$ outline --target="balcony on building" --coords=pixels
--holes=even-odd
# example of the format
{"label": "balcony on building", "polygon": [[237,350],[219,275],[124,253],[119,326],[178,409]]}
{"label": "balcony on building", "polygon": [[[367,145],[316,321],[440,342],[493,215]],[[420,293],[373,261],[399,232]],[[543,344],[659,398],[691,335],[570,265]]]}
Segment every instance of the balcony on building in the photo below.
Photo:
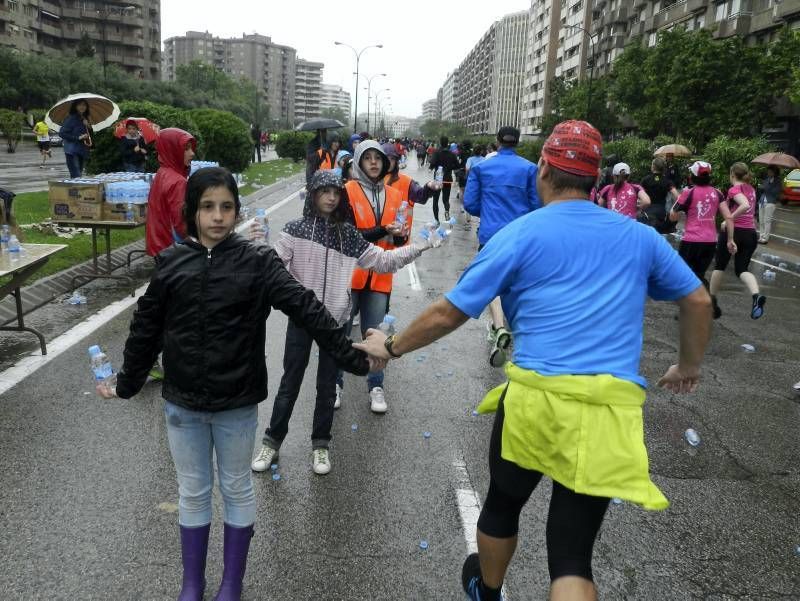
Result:
{"label": "balcony on building", "polygon": [[717,30],[714,35],[718,38],[723,38],[735,36],[744,36],[749,33],[751,17],[749,13],[739,13],[728,18],[720,22]]}
{"label": "balcony on building", "polygon": [[793,16],[800,15],[800,0],[784,0],[777,6],[776,17],[783,19]]}

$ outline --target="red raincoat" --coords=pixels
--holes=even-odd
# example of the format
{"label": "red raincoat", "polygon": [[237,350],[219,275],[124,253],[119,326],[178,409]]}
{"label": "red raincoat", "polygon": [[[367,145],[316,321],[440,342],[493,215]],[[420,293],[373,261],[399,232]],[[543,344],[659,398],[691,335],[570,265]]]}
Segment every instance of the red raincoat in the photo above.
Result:
{"label": "red raincoat", "polygon": [[146,227],[146,250],[149,256],[154,256],[174,243],[173,233],[182,239],[186,237],[186,229],[182,213],[185,197],[189,168],[184,163],[184,155],[186,144],[191,142],[193,150],[196,150],[196,140],[187,132],[177,128],[168,128],[160,131],[156,144],[160,167],[152,183],[148,198],[148,209]]}

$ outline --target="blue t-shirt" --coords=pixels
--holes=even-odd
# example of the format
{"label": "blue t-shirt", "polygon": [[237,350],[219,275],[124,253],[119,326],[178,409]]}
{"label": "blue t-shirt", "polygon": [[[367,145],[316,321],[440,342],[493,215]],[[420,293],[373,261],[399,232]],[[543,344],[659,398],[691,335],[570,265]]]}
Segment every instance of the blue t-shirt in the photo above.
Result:
{"label": "blue t-shirt", "polygon": [[446,297],[456,308],[476,319],[493,298],[499,296],[514,336],[514,364],[547,375],[567,375],[608,374],[645,386],[647,381],[639,374],[644,308],[647,295],[656,300],[677,300],[689,294],[702,284],[667,242],[652,228],[583,200],[577,200],[550,205],[521,217],[500,230],[486,245]]}

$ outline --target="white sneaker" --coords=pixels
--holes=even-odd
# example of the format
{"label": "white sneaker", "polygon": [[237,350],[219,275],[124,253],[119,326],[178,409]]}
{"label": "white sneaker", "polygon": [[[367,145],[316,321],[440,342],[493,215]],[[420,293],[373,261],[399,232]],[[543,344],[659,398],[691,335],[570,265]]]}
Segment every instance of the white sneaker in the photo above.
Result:
{"label": "white sneaker", "polygon": [[336,393],[334,405],[334,409],[338,409],[341,407],[342,397],[343,391],[341,387],[337,384],[336,387]]}
{"label": "white sneaker", "polygon": [[375,387],[370,392],[370,407],[372,412],[382,414],[387,412],[388,408],[385,398],[383,387]]}
{"label": "white sneaker", "polygon": [[313,450],[313,472],[319,475],[324,475],[329,473],[331,469],[331,466],[329,454],[329,450],[324,448],[322,448]]}
{"label": "white sneaker", "polygon": [[263,472],[269,469],[272,464],[278,462],[279,451],[266,445],[262,445],[260,452],[252,462],[251,467],[252,470],[258,472]]}

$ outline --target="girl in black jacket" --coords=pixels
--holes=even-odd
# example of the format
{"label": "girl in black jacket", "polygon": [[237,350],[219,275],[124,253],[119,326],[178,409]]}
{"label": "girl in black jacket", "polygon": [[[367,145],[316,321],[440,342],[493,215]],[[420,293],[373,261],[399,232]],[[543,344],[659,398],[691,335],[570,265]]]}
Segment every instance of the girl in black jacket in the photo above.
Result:
{"label": "girl in black jacket", "polygon": [[264,357],[266,320],[273,306],[287,314],[295,324],[301,325],[342,368],[363,376],[370,368],[365,354],[352,348],[352,343],[314,294],[302,286],[289,274],[274,249],[252,243],[233,232],[240,207],[237,185],[227,169],[208,168],[197,171],[188,181],[184,213],[189,238],[159,254],[156,271],[134,314],[124,352],[124,365],[117,378],[116,389],[98,384],[98,393],[105,397],[130,398],[142,388],[152,364],[163,346],[163,389],[169,444],[179,482],[179,518],[183,565],[183,583],[179,601],[202,601],[205,584],[205,564],[211,518],[212,458],[215,449],[224,507],[224,573],[215,601],[239,600],[256,510],[250,467],[257,426],[257,405],[267,396],[267,375]]}

